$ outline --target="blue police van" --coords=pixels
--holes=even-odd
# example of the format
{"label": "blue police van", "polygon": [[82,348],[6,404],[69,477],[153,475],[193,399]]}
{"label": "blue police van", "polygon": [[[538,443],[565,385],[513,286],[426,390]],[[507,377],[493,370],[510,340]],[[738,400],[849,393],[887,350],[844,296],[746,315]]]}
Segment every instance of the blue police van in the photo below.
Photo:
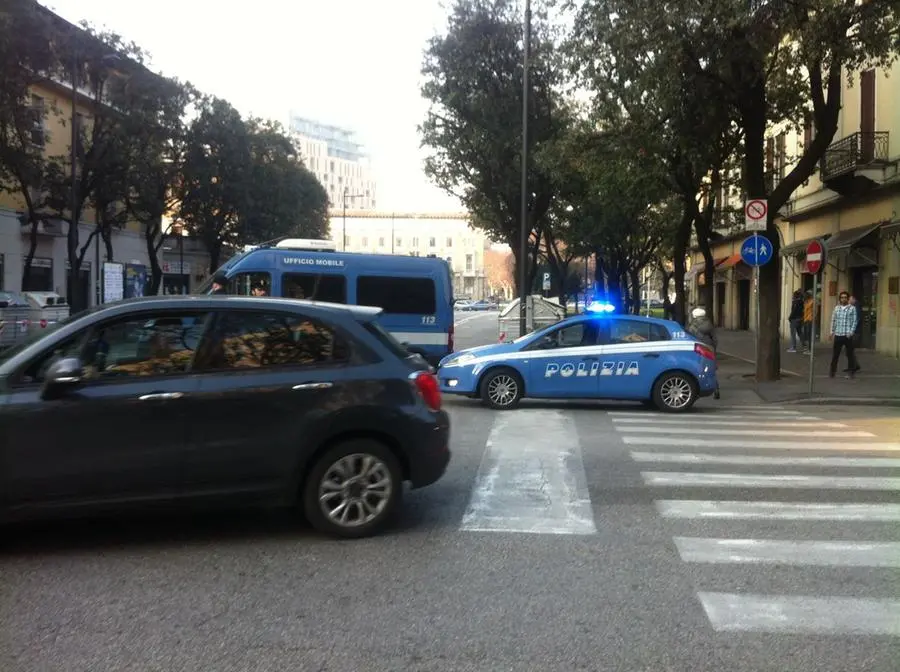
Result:
{"label": "blue police van", "polygon": [[[224,274],[228,280],[227,293],[235,295],[261,294],[334,303],[373,306],[384,309],[377,322],[411,352],[418,353],[434,365],[453,351],[454,326],[452,276],[449,264],[441,258],[339,252],[330,240],[284,239],[249,248],[228,260],[214,275]],[[197,292],[204,294],[210,292],[211,278]]]}

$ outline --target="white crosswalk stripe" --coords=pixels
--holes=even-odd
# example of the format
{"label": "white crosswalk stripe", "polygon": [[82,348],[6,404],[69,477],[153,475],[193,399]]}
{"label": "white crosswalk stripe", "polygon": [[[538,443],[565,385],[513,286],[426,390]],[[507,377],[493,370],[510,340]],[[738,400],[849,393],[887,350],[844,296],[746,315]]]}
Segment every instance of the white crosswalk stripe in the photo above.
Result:
{"label": "white crosswalk stripe", "polygon": [[[774,572],[826,567],[836,571],[895,572],[900,565],[900,536],[896,531],[900,516],[900,504],[847,500],[871,492],[892,498],[900,488],[900,442],[881,441],[872,433],[804,411],[781,408],[734,406],[677,417],[663,413],[609,412],[611,423],[641,469],[643,484],[664,496],[655,500],[657,511],[673,529],[673,541],[681,561],[704,567],[742,567],[741,585],[746,585],[747,567],[765,567],[758,576],[764,588]],[[768,594],[757,592],[719,592],[699,584],[697,597],[715,631],[824,635],[900,635],[900,601],[895,593],[878,597],[848,594],[842,586],[841,595],[805,594]],[[866,533],[882,536],[878,541],[839,537],[848,525],[865,527]],[[790,538],[802,532],[799,526],[817,525],[819,538]],[[681,532],[700,528],[707,534],[692,536]],[[737,536],[730,529],[740,522],[742,532]],[[737,496],[716,498],[717,493],[741,493]],[[806,501],[818,490],[821,501]]]}

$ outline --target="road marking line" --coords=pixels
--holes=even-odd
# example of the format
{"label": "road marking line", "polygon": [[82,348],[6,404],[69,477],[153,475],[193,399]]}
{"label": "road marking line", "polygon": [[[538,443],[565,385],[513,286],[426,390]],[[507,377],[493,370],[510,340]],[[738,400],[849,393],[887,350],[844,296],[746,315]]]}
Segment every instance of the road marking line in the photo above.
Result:
{"label": "road marking line", "polygon": [[632,433],[654,433],[679,434],[728,436],[769,436],[823,438],[835,437],[856,438],[868,438],[876,436],[868,432],[857,430],[811,430],[807,431],[797,430],[757,429],[736,429],[687,427],[651,426],[635,426],[620,430]]}
{"label": "road marking line", "polygon": [[830,450],[841,451],[864,450],[873,452],[884,451],[896,452],[900,450],[900,443],[878,442],[857,442],[851,443],[844,441],[836,442],[814,441],[809,442],[791,441],[763,441],[747,439],[741,440],[666,437],[648,436],[633,436],[625,435],[620,438],[624,443],[629,445],[702,448],[728,448],[789,450]]}
{"label": "road marking line", "polygon": [[[736,414],[705,411],[699,411],[686,414],[680,417],[695,419],[702,419],[714,417],[723,417],[735,415],[748,418],[757,417],[793,416],[808,415],[808,411],[804,412],[792,410],[761,411],[757,412],[748,410],[732,409],[740,412]],[[619,417],[667,418],[672,419],[673,415],[669,413],[633,410],[634,411],[607,411],[608,416]]]}
{"label": "road marking line", "polygon": [[900,568],[900,542],[807,541],[756,539],[739,539],[675,537],[674,542],[682,560],[686,562],[721,564],[772,564],[802,566],[859,567]]}
{"label": "road marking line", "polygon": [[499,414],[494,423],[476,479],[471,500],[462,522],[461,529],[467,531],[481,531],[583,535],[595,534],[596,530],[580,448],[579,438],[572,422],[564,412],[553,410],[529,410],[521,412]]}
{"label": "road marking line", "polygon": [[900,635],[900,600],[869,598],[788,596],[784,595],[773,596],[710,592],[699,592],[698,597],[714,630],[719,632],[726,631],[764,632],[786,634]]}
{"label": "road marking line", "polygon": [[631,458],[637,462],[676,463],[689,464],[723,464],[746,465],[782,465],[823,467],[870,468],[880,467],[900,469],[900,459],[892,458],[864,458],[842,457],[788,457],[744,455],[724,455],[697,453],[664,453],[642,452],[631,452]]}
{"label": "road marking line", "polygon": [[640,472],[645,485],[657,487],[726,487],[749,488],[788,488],[809,489],[814,488],[835,489],[893,491],[900,490],[900,477],[829,476],[807,475],[771,475],[715,473],[669,472]]}
{"label": "road marking line", "polygon": [[814,521],[893,522],[900,522],[900,504],[817,503],[757,501],[687,500],[658,500],[654,503],[660,515],[665,518],[680,519],[773,520]]}
{"label": "road marking line", "polygon": [[610,414],[613,422],[641,423],[654,424],[663,422],[684,423],[689,423],[695,426],[699,423],[707,424],[716,423],[722,420],[740,420],[752,422],[767,421],[787,422],[806,421],[825,421],[817,416],[776,416],[768,418],[755,415],[741,414],[714,414],[710,413],[686,415],[680,418],[674,418],[669,414],[631,413],[633,414]]}
{"label": "road marking line", "polygon": [[[810,421],[798,422],[793,417],[788,420],[775,420],[770,422],[755,420],[704,420],[702,424],[729,427],[751,426],[756,427],[783,427],[788,428],[793,427],[824,428],[847,428],[848,424],[833,422]],[[646,420],[627,418],[613,418],[614,425],[618,431],[631,431],[632,425],[647,424]],[[696,428],[697,420],[654,420],[652,425],[676,426],[685,425]]]}

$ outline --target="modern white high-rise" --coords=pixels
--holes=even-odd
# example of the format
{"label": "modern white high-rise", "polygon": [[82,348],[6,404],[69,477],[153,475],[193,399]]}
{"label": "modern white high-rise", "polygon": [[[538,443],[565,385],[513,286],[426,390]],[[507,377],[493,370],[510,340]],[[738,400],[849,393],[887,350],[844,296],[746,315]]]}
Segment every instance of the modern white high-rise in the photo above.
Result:
{"label": "modern white high-rise", "polygon": [[374,210],[377,204],[376,185],[372,172],[368,155],[352,130],[322,123],[290,113],[289,129],[301,152],[304,162],[326,189],[332,208],[345,208],[359,210]]}

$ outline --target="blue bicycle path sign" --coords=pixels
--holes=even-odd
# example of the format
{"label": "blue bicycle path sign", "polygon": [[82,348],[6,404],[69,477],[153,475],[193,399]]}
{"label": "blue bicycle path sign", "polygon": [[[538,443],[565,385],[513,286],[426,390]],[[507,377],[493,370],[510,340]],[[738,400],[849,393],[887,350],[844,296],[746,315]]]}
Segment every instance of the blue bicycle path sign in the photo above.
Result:
{"label": "blue bicycle path sign", "polygon": [[754,235],[748,237],[742,242],[740,252],[742,260],[749,266],[756,267],[764,265],[770,261],[773,255],[773,248],[772,244],[765,236],[759,235]]}

